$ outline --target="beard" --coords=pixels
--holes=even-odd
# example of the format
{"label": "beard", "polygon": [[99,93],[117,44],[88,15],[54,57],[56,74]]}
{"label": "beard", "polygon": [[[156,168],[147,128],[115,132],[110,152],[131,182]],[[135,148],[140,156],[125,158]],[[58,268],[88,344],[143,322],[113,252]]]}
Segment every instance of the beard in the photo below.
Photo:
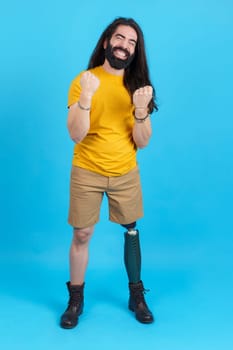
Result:
{"label": "beard", "polygon": [[[105,50],[105,57],[108,61],[111,67],[119,70],[127,68],[130,65],[134,58],[135,54],[130,55],[129,51],[119,46],[113,47],[108,41],[108,44]],[[125,59],[121,59],[115,56],[113,52],[117,50],[120,50],[124,52],[126,54],[126,58]]]}

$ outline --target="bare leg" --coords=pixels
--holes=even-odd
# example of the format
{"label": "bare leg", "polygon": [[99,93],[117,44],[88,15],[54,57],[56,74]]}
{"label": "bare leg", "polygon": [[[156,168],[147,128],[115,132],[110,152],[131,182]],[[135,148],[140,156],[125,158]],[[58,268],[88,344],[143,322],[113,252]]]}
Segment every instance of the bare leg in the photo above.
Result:
{"label": "bare leg", "polygon": [[73,328],[77,325],[79,317],[82,314],[84,305],[84,281],[88,260],[88,250],[89,242],[94,230],[94,226],[82,229],[74,228],[73,235],[73,239],[71,244],[70,253],[70,281],[66,283],[69,293],[69,299],[68,306],[64,313],[62,314],[60,322],[61,327],[67,329]]}
{"label": "bare leg", "polygon": [[88,262],[88,254],[89,242],[94,230],[94,226],[90,227],[81,229],[78,228],[74,228],[73,235],[73,239],[71,244],[70,253],[70,281],[72,285],[80,285],[84,284],[85,274]]}

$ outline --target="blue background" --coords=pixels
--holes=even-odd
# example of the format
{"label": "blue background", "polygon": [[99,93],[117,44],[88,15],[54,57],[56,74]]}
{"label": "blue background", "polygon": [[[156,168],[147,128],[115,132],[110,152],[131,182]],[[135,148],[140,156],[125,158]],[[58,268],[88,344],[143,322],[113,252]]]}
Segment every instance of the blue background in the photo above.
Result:
{"label": "blue background", "polygon": [[[1,7],[0,17],[1,53],[0,59],[1,167],[1,242],[0,246],[1,290],[0,344],[6,349],[66,349],[69,345],[89,349],[140,349],[144,346],[163,350],[202,349],[232,349],[233,304],[232,213],[233,144],[232,140],[233,68],[233,2],[229,0],[216,1],[204,0],[145,0],[141,3],[130,0],[111,3],[103,1],[36,1],[6,1]],[[153,137],[148,147],[138,152],[144,195],[145,217],[138,223],[143,253],[143,267],[142,276],[146,287],[150,288],[147,300],[156,317],[156,323],[148,326],[137,323],[127,308],[127,280],[123,264],[123,232],[120,226],[108,222],[107,203],[103,202],[101,218],[90,246],[91,255],[86,281],[86,308],[78,327],[68,332],[58,327],[59,318],[66,305],[67,297],[65,283],[68,278],[68,253],[72,231],[67,222],[69,178],[73,147],[66,128],[67,108],[67,94],[70,82],[81,70],[86,68],[90,55],[102,31],[117,16],[133,17],[141,26],[144,32],[151,77],[158,94],[159,113],[152,116]]]}

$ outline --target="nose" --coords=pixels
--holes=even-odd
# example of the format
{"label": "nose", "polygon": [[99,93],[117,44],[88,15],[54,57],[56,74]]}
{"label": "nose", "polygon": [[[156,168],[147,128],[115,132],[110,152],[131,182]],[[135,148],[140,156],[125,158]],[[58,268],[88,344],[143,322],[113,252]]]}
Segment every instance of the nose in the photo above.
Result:
{"label": "nose", "polygon": [[123,48],[126,49],[128,49],[128,43],[127,39],[122,40],[122,44],[121,42]]}

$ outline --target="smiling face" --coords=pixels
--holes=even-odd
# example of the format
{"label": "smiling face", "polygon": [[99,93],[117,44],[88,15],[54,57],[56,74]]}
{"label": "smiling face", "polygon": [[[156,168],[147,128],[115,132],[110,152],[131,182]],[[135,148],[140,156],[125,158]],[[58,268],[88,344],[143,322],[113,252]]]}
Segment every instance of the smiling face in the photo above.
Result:
{"label": "smiling face", "polygon": [[105,56],[111,67],[119,70],[124,69],[128,67],[132,61],[134,57],[137,40],[137,33],[132,27],[124,25],[119,25],[116,29],[111,38],[110,41],[105,40],[104,44],[105,52]]}

